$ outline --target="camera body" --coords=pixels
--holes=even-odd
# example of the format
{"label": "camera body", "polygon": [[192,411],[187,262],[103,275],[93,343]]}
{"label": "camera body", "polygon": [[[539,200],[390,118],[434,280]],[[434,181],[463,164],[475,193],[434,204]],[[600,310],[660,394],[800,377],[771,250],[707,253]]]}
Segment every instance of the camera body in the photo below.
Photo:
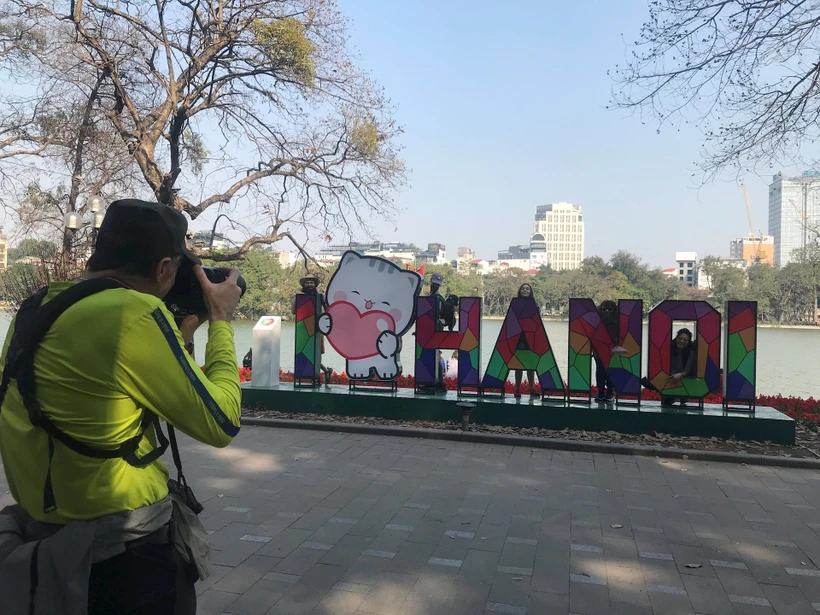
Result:
{"label": "camera body", "polygon": [[[192,314],[202,315],[208,313],[201,286],[194,273],[192,265],[183,265],[178,273],[173,286],[164,300],[167,307],[177,322]],[[214,267],[201,267],[210,282],[216,284],[226,281],[226,276],[221,269]],[[237,283],[243,296],[246,290],[246,282],[240,274]]]}

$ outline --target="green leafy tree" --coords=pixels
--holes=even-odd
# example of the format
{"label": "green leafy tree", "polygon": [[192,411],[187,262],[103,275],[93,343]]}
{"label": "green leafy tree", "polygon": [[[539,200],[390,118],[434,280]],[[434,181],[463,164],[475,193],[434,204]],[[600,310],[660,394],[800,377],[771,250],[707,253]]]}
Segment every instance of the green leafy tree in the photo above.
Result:
{"label": "green leafy tree", "polygon": [[808,245],[804,248],[795,250],[793,255],[811,302],[811,312],[809,316],[809,322],[817,322],[818,295],[818,286],[820,286],[820,244],[815,242]]}
{"label": "green leafy tree", "polygon": [[798,263],[790,263],[779,272],[781,290],[783,295],[782,308],[782,323],[787,324],[805,324],[813,321],[812,312],[814,305],[814,297],[812,291],[812,283],[811,276],[807,274],[806,268]]}
{"label": "green leafy tree", "polygon": [[613,271],[604,278],[608,287],[608,291],[612,293],[612,299],[633,299],[638,297],[638,293],[636,289],[624,274],[618,271]]}
{"label": "green leafy tree", "polygon": [[784,298],[778,273],[776,269],[769,265],[752,266],[748,272],[748,297],[752,300],[756,300],[758,304],[758,318],[762,321],[782,321],[784,309]]}
{"label": "green leafy tree", "polygon": [[511,300],[516,297],[520,286],[525,283],[532,284],[530,276],[520,269],[513,268],[501,271],[485,276],[484,283],[484,313],[495,316],[502,316],[506,314]]}
{"label": "green leafy tree", "polygon": [[707,279],[708,283],[709,296],[718,309],[722,310],[726,301],[743,299],[746,294],[746,287],[747,277],[745,271],[729,263],[724,262],[721,258],[712,255],[702,258],[701,268]]}
{"label": "green leafy tree", "polygon": [[728,300],[744,300],[747,296],[747,277],[745,271],[734,266],[730,265],[724,265],[717,270],[715,277],[712,280],[712,287],[711,296],[721,311]]}
{"label": "green leafy tree", "polygon": [[[280,315],[287,319],[291,318],[293,297],[301,290],[299,279],[306,274],[305,268],[299,265],[283,268],[278,259],[270,250],[258,245],[248,250],[242,260],[224,262],[204,261],[209,264],[218,264],[222,266],[235,266],[240,269],[247,285],[247,290],[237,309],[237,317],[243,319],[256,319],[265,315]],[[320,293],[324,290],[335,268],[331,267],[321,270],[309,272],[319,277],[322,282]]]}
{"label": "green leafy tree", "polygon": [[32,238],[25,238],[15,246],[8,249],[7,256],[9,263],[13,263],[23,258],[28,257],[47,262],[53,261],[57,256],[59,252],[59,248],[54,242]]}
{"label": "green leafy tree", "polygon": [[614,271],[622,273],[626,277],[629,282],[634,283],[638,280],[640,276],[647,268],[641,263],[641,259],[635,255],[622,249],[611,256],[609,263],[610,268]]}
{"label": "green leafy tree", "polygon": [[602,277],[606,277],[611,273],[612,269],[600,256],[592,256],[584,259],[581,264],[581,270],[585,273]]}

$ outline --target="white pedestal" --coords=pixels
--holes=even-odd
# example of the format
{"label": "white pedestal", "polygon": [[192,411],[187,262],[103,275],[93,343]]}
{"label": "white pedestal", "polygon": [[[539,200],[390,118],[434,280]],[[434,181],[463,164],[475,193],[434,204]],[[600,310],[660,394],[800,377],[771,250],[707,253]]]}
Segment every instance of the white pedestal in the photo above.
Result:
{"label": "white pedestal", "polygon": [[264,316],[259,320],[252,333],[252,377],[250,386],[254,388],[272,388],[278,386],[280,373],[280,347],[282,324],[282,318],[277,316]]}

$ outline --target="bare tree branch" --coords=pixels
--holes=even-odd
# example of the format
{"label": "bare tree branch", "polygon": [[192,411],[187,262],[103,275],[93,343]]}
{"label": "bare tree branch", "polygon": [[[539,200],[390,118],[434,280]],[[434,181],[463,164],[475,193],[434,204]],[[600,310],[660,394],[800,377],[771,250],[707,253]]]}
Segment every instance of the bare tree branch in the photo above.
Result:
{"label": "bare tree branch", "polygon": [[708,178],[727,166],[742,169],[773,161],[783,156],[801,155],[801,145],[815,142],[820,135],[820,30],[820,6],[807,0],[658,0],[649,4],[650,14],[628,54],[626,63],[611,72],[615,82],[612,105],[634,111],[644,119],[655,121],[660,129],[665,126],[692,123],[700,127],[705,137],[704,157],[701,166]]}

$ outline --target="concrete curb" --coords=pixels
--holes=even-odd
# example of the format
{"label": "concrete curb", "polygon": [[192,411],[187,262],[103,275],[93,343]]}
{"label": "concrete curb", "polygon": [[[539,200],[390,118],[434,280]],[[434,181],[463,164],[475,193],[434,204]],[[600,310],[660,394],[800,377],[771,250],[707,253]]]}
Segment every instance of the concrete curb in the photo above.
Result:
{"label": "concrete curb", "polygon": [[680,459],[687,455],[688,460],[722,462],[752,465],[813,469],[820,469],[820,459],[809,459],[697,450],[643,446],[639,445],[602,443],[559,439],[549,439],[526,436],[480,432],[463,432],[459,430],[448,430],[332,422],[266,418],[242,417],[241,423],[245,425],[294,429],[302,429],[430,439],[492,444],[571,451]]}

